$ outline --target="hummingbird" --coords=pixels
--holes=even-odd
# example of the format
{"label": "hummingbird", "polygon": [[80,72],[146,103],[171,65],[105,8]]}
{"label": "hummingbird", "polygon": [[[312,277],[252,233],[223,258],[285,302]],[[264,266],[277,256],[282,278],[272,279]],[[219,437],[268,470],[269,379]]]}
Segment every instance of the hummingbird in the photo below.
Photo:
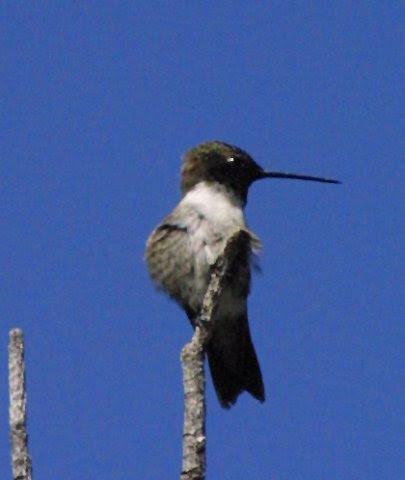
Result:
{"label": "hummingbird", "polygon": [[195,327],[209,282],[212,267],[223,252],[228,240],[241,229],[247,232],[249,240],[246,244],[246,250],[238,256],[232,275],[228,275],[211,322],[211,334],[206,351],[214,387],[221,406],[229,409],[244,390],[263,403],[265,399],[265,390],[260,367],[252,341],[248,321],[247,298],[249,294],[252,262],[261,246],[259,238],[247,227],[244,213],[249,187],[259,179],[294,179],[336,184],[341,182],[336,180],[305,175],[268,171],[264,170],[246,151],[221,141],[208,141],[189,150],[184,156],[181,172],[181,200],[171,213],[155,228],[147,240],[146,251],[146,260],[150,275],[157,287],[165,292],[184,309],[192,326]]}

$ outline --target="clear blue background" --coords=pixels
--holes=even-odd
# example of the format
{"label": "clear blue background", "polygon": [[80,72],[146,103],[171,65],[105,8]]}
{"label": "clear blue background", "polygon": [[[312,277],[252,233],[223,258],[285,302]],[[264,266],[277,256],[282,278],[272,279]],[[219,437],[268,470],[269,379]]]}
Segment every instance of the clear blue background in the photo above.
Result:
{"label": "clear blue background", "polygon": [[181,455],[182,397],[179,353],[192,332],[180,309],[152,287],[143,262],[144,242],[150,231],[177,202],[180,158],[189,147],[208,139],[220,139],[243,147],[264,167],[336,177],[344,181],[343,187],[273,180],[253,186],[247,211],[250,226],[263,239],[262,274],[255,275],[250,302],[251,327],[266,383],[267,401],[263,406],[245,394],[231,411],[222,411],[208,382],[208,479],[290,479],[389,480],[405,478],[401,437],[403,430],[403,299],[401,291],[403,252],[399,234],[404,194],[401,125],[401,1],[257,2],[252,1],[3,2],[1,8],[1,120],[0,201],[1,209],[0,364],[0,477],[10,476],[7,424],[7,330],[19,325],[26,334],[30,447],[37,479],[178,479]]}

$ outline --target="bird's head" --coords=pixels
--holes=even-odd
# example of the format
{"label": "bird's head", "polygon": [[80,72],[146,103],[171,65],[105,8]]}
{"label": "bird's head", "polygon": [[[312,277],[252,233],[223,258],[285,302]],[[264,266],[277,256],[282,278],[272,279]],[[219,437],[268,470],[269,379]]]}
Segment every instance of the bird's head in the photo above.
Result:
{"label": "bird's head", "polygon": [[234,193],[240,197],[243,203],[246,203],[248,189],[253,182],[260,179],[269,178],[277,178],[307,180],[325,183],[341,183],[335,180],[305,175],[266,171],[258,164],[253,159],[247,152],[235,146],[219,141],[210,141],[201,144],[193,148],[186,153],[183,160],[183,165],[181,173],[181,188],[184,195],[200,182],[212,183],[217,182],[234,191]]}

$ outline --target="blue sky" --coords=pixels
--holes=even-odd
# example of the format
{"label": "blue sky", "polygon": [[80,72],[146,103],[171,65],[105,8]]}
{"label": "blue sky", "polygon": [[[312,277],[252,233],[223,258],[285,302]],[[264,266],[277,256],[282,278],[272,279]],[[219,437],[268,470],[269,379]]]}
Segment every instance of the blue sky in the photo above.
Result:
{"label": "blue sky", "polygon": [[1,7],[1,181],[0,396],[0,477],[9,475],[6,378],[8,329],[20,326],[26,335],[30,448],[37,479],[178,478],[181,453],[182,397],[179,352],[192,333],[182,311],[152,287],[143,262],[144,242],[150,231],[177,202],[180,158],[189,147],[208,139],[220,139],[245,148],[263,167],[341,178],[343,186],[280,181],[261,182],[251,189],[247,211],[249,226],[263,239],[262,273],[255,276],[249,304],[252,333],[262,367],[268,398],[263,406],[245,394],[231,411],[221,410],[208,381],[208,479],[289,479],[390,480],[404,476],[404,457],[400,439],[403,404],[403,254],[400,221],[403,216],[403,142],[401,132],[400,48],[400,2],[354,1],[329,2],[151,1],[123,2],[4,2]]}

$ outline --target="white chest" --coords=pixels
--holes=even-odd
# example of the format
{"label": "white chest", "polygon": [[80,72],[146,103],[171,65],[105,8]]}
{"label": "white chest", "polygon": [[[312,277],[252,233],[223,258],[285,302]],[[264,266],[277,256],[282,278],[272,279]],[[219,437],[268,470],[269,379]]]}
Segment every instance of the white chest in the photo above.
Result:
{"label": "white chest", "polygon": [[190,207],[194,210],[209,224],[211,229],[215,231],[222,232],[226,236],[228,231],[232,232],[237,229],[245,227],[245,221],[242,206],[240,200],[228,190],[224,187],[218,184],[208,184],[202,181],[193,188],[183,199],[181,204]]}
{"label": "white chest", "polygon": [[222,186],[217,184],[207,184],[202,182],[186,195],[179,206],[184,207],[188,214],[186,223],[189,239],[189,245],[194,259],[195,277],[195,292],[200,302],[207,288],[210,266],[214,264],[223,251],[229,238],[238,230],[245,227],[245,221],[241,202]]}

